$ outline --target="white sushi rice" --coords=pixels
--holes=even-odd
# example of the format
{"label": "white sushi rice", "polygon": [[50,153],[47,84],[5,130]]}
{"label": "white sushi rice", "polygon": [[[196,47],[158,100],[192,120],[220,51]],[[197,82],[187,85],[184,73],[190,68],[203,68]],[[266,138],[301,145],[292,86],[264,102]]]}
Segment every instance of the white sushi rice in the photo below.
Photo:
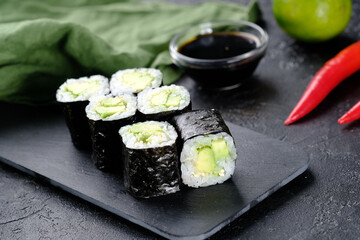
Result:
{"label": "white sushi rice", "polygon": [[108,117],[104,118],[103,118],[97,113],[95,109],[102,104],[100,102],[106,99],[114,98],[114,96],[113,95],[101,96],[95,96],[91,98],[90,99],[90,103],[86,106],[85,110],[88,118],[95,121],[100,120],[107,121],[111,121],[115,120],[122,119],[135,115],[137,108],[137,100],[135,96],[133,94],[129,93],[125,93],[115,96],[123,98],[126,106],[125,110],[121,112],[118,112]]}
{"label": "white sushi rice", "polygon": [[[119,94],[125,92],[137,93],[142,91],[146,89],[159,87],[161,85],[163,76],[160,70],[149,68],[133,68],[135,69],[130,69],[122,70],[118,71],[112,75],[110,82],[110,89],[113,94]],[[153,79],[150,84],[143,89],[137,89],[130,85],[124,82],[124,75],[125,75],[132,72],[143,72],[150,75]]]}
{"label": "white sushi rice", "polygon": [[[222,132],[222,133],[200,136],[190,139],[184,143],[180,158],[181,166],[181,170],[183,183],[191,187],[204,187],[217,184],[222,183],[228,179],[233,175],[235,168],[235,162],[237,155],[235,145],[233,139],[228,133]],[[229,157],[222,159],[216,161],[217,166],[220,170],[218,174],[205,173],[199,172],[195,165],[197,161],[198,153],[198,149],[207,146],[211,146],[211,142],[220,138],[224,138],[226,144],[229,151]]]}
{"label": "white sushi rice", "polygon": [[[138,110],[144,114],[150,114],[168,111],[178,110],[182,110],[190,104],[190,95],[188,91],[185,87],[175,85],[171,85],[169,86],[165,86],[158,88],[152,89],[148,89],[143,91],[138,94]],[[180,104],[179,106],[171,106],[167,107],[166,105],[153,105],[151,101],[151,98],[163,91],[168,91],[181,97]]]}
{"label": "white sushi rice", "polygon": [[[132,149],[141,149],[154,148],[174,145],[175,143],[178,135],[173,126],[167,122],[150,121],[146,121],[144,122],[137,123],[130,125],[125,126],[121,128],[120,127],[119,133],[126,147]],[[130,131],[131,127],[137,124],[148,124],[160,126],[164,133],[165,133],[164,136],[157,136],[155,135],[151,136],[151,141],[148,142],[138,141],[135,135],[131,132]]]}
{"label": "white sushi rice", "polygon": [[[91,97],[99,95],[105,95],[109,93],[109,82],[107,78],[103,76],[99,75],[92,75],[94,76],[86,77],[82,77],[78,79],[69,79],[61,85],[57,91],[56,96],[57,101],[60,102],[68,102],[85,101],[90,99]],[[74,83],[81,83],[83,82],[95,82],[96,84],[96,88],[95,88],[91,91],[86,91],[82,94],[80,94],[76,96],[67,90],[67,85]]]}

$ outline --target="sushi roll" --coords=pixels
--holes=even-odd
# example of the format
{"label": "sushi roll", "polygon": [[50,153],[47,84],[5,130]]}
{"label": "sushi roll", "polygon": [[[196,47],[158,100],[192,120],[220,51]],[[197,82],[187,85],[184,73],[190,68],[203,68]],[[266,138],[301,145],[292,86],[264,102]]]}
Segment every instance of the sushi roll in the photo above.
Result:
{"label": "sushi roll", "polygon": [[191,111],[174,117],[173,122],[179,134],[180,140],[179,149],[182,149],[180,156],[181,172],[182,182],[186,185],[192,187],[204,187],[217,184],[222,183],[228,179],[233,175],[235,167],[235,162],[237,155],[234,141],[226,124],[217,110],[201,110]]}
{"label": "sushi roll", "polygon": [[89,124],[92,143],[92,159],[96,167],[101,170],[107,171],[111,169],[119,169],[121,166],[121,161],[119,161],[118,156],[121,156],[120,139],[118,132],[121,127],[133,123],[137,107],[136,104],[136,97],[131,94],[123,94],[116,96],[109,95],[107,96],[96,96],[90,99],[90,104],[85,108]]}
{"label": "sushi roll", "polygon": [[123,92],[130,92],[135,94],[140,92],[146,89],[159,87],[162,83],[162,73],[158,70],[150,68],[136,68],[134,69],[121,70],[113,74],[110,81],[110,88],[112,93],[116,95]]}
{"label": "sushi roll", "polygon": [[135,197],[146,198],[164,195],[179,191],[180,181],[180,175],[178,165],[178,157],[176,145],[177,134],[173,126],[166,122],[148,121],[122,127],[119,132],[123,144],[124,174],[124,184],[127,190]]}
{"label": "sushi roll", "polygon": [[57,101],[59,102],[65,116],[66,123],[68,127],[71,137],[73,143],[76,147],[81,148],[90,148],[91,144],[89,127],[88,126],[88,121],[86,116],[85,109],[86,105],[88,105],[90,97],[98,95],[104,95],[109,93],[109,86],[108,79],[100,75],[96,75],[89,77],[84,77],[77,79],[69,79],[61,85],[57,91],[56,96]]}
{"label": "sushi roll", "polygon": [[182,113],[191,110],[191,106],[190,95],[186,88],[181,86],[171,85],[169,86],[165,86],[158,88],[152,89],[148,89],[138,94],[138,109],[140,113],[140,118],[147,120],[161,120],[166,121],[171,119],[174,115]]}

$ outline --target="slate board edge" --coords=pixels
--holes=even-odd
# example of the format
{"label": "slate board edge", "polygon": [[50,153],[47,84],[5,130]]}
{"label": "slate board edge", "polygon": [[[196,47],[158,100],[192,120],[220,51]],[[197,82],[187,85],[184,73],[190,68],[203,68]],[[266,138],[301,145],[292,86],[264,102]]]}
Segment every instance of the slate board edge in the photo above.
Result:
{"label": "slate board edge", "polygon": [[0,162],[1,162],[10,166],[31,176],[32,176],[52,185],[53,186],[61,189],[92,204],[117,215],[128,221],[132,222],[149,230],[157,234],[166,238],[172,238],[172,236],[165,233],[149,225],[137,220],[137,219],[122,212],[114,208],[108,206],[100,202],[81,193],[66,186],[45,176],[13,162],[0,156]]}
{"label": "slate board edge", "polygon": [[236,219],[264,200],[268,197],[270,196],[282,187],[284,186],[299,176],[307,170],[309,166],[309,162],[307,162],[307,164],[301,168],[300,168],[288,177],[281,182],[275,185],[270,189],[266,192],[261,195],[257,198],[257,202],[254,204],[250,203],[240,211],[236,213],[232,216],[218,225],[208,232],[202,235],[200,235],[196,238],[192,237],[178,238],[176,239],[198,239],[200,240],[205,239],[211,236]]}
{"label": "slate board edge", "polygon": [[250,203],[240,211],[236,213],[232,216],[219,224],[206,233],[200,235],[190,236],[181,236],[171,235],[166,233],[143,222],[139,221],[135,218],[124,213],[114,208],[113,208],[85,195],[66,186],[43,175],[29,169],[25,167],[15,163],[7,159],[0,157],[0,162],[1,162],[25,173],[29,175],[39,179],[65,191],[84,200],[93,204],[103,209],[113,213],[127,220],[145,228],[159,235],[169,239],[194,239],[194,240],[207,238],[211,236],[252,208],[278,190],[283,186],[287,184],[306,171],[309,165],[309,160],[307,164],[293,173],[287,178],[281,182],[275,185],[270,189],[258,197],[255,204]]}

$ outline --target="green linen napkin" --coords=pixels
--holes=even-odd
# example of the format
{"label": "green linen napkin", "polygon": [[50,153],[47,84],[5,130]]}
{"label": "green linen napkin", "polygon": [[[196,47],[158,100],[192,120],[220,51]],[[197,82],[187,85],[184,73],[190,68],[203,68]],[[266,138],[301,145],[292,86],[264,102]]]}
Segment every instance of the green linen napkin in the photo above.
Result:
{"label": "green linen napkin", "polygon": [[116,71],[121,69],[141,67],[151,67],[160,69],[164,74],[164,84],[173,83],[182,73],[172,65],[168,49],[168,45],[173,35],[184,27],[203,22],[214,20],[227,19],[256,21],[260,16],[260,12],[256,2],[251,2],[247,7],[234,3],[214,2],[192,5],[178,5],[162,2],[142,2],[130,0],[6,0],[0,0],[0,101],[31,104],[46,104],[54,101],[56,89],[68,78],[99,74],[109,77]]}

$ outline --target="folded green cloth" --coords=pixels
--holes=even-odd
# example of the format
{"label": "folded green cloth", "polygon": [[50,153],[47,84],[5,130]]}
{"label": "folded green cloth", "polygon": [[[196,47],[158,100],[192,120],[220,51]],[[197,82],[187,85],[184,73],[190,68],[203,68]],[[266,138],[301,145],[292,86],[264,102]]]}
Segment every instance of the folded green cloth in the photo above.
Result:
{"label": "folded green cloth", "polygon": [[211,20],[228,19],[256,21],[260,16],[260,11],[255,1],[246,6],[233,3],[214,2],[192,5],[178,5],[162,2],[142,2],[130,0],[0,0],[0,101],[33,104],[41,104],[53,102],[55,98],[55,93],[60,84],[68,78],[74,78],[95,74],[101,74],[108,77],[119,69],[142,67],[151,67],[160,69],[164,74],[164,84],[173,83],[182,73],[172,65],[168,49],[168,45],[173,35],[184,27]]}

